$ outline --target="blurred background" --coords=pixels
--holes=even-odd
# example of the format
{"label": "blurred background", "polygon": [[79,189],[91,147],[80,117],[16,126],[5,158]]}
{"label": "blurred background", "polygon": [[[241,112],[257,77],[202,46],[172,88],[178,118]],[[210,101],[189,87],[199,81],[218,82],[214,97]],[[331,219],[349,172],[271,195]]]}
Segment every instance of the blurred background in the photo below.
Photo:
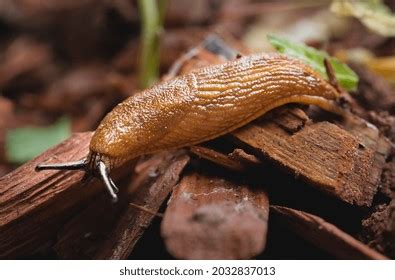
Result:
{"label": "blurred background", "polygon": [[[295,41],[299,41],[324,50],[355,67],[362,65],[383,79],[392,91],[395,83],[395,33],[393,12],[395,7],[395,1],[344,1],[351,9],[329,0],[302,1],[204,0],[197,1],[175,0],[162,1],[104,0],[0,0],[0,177],[19,165],[66,138],[73,132],[94,130],[102,118],[118,103],[132,94],[149,86],[166,73],[173,62],[189,49],[197,45],[209,34],[215,33],[231,44],[252,52],[273,51],[266,39],[266,34],[277,34]],[[370,18],[358,18],[357,10],[361,14],[370,12]]]}

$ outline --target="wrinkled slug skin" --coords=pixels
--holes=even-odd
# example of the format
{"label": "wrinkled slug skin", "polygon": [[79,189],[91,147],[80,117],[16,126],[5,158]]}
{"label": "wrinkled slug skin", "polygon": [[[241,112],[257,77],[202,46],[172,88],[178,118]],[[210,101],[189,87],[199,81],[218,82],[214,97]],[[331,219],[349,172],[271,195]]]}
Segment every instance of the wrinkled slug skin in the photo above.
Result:
{"label": "wrinkled slug skin", "polygon": [[244,125],[274,108],[287,103],[296,102],[319,105],[337,97],[337,92],[328,82],[323,79],[312,69],[299,61],[275,54],[260,54],[244,57],[225,64],[204,68],[162,83],[132,96],[115,107],[102,121],[92,138],[90,146],[91,152],[97,153],[114,160],[127,160],[142,154],[155,152],[162,149],[175,148],[196,144],[222,135]]}

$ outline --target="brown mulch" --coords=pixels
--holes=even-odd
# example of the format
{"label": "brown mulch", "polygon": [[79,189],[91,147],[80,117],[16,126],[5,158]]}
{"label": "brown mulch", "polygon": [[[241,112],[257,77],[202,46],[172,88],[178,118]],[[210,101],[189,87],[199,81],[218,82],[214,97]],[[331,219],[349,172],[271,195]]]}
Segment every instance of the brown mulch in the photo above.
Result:
{"label": "brown mulch", "polygon": [[[218,139],[176,151],[167,151],[137,159],[116,170],[112,176],[121,190],[118,204],[111,203],[101,183],[95,179],[85,180],[83,172],[67,171],[34,172],[34,167],[39,162],[77,160],[86,156],[92,132],[108,111],[122,100],[138,91],[139,18],[136,4],[130,0],[110,1],[86,1],[48,1],[48,5],[40,5],[40,1],[26,1],[14,7],[17,12],[11,14],[5,4],[0,5],[0,57],[0,258],[112,259],[167,258],[196,259],[296,258],[386,259],[395,257],[395,89],[384,80],[358,63],[351,65],[361,79],[357,92],[348,97],[351,109],[345,118],[341,118],[310,106],[289,105],[278,108],[246,126]],[[171,2],[165,24],[166,30],[161,36],[160,66],[163,79],[201,67],[215,64],[248,52],[239,39],[249,25],[261,12],[284,8],[284,4],[258,4],[253,1],[193,1],[188,5],[179,0]],[[20,126],[33,125],[46,126],[65,114],[71,118],[73,136],[20,167],[6,160],[4,144],[7,130]],[[362,44],[377,54],[394,53],[394,41],[370,34],[361,40],[362,26],[354,23],[352,35],[328,43],[327,50]],[[184,55],[192,48],[199,51],[186,60]]]}

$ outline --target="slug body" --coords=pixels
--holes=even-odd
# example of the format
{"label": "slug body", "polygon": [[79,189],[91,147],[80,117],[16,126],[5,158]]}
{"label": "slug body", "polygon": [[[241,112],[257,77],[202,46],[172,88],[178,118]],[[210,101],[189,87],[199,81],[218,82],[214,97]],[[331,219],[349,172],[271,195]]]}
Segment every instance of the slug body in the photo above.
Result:
{"label": "slug body", "polygon": [[200,69],[174,79],[163,82],[151,88],[134,95],[119,104],[104,118],[94,134],[90,144],[90,154],[85,163],[89,163],[90,168],[96,168],[98,161],[102,162],[107,170],[137,156],[171,148],[177,148],[192,145],[218,137],[246,124],[274,108],[287,103],[297,103],[314,104],[329,110],[333,107],[331,102],[338,97],[338,93],[334,87],[311,68],[300,61],[276,54],[259,54],[243,57],[228,63]]}
{"label": "slug body", "polygon": [[122,162],[143,154],[152,153],[164,149],[175,148],[192,145],[218,137],[242,126],[272,109],[286,103],[294,102],[321,105],[325,106],[330,99],[335,99],[338,95],[337,91],[332,86],[309,67],[298,61],[279,55],[252,55],[224,64],[201,69],[159,84],[149,89],[134,95],[118,105],[105,117],[97,129],[91,141],[90,148],[92,152],[102,155],[109,162]]}

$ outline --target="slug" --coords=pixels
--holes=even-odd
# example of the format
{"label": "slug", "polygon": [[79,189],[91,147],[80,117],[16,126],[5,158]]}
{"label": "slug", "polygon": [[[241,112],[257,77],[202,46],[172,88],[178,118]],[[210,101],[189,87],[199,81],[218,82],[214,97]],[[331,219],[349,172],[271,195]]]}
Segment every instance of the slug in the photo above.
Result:
{"label": "slug", "polygon": [[224,64],[203,68],[161,83],[130,97],[118,105],[101,121],[90,142],[90,150],[86,159],[74,162],[57,164],[39,164],[36,170],[53,169],[82,169],[94,175],[100,176],[103,182],[113,199],[117,200],[117,188],[109,176],[110,170],[133,158],[166,149],[189,146],[218,137],[236,129],[259,117],[272,109],[288,103],[314,104],[326,110],[340,112],[335,102],[339,94],[335,87],[325,80],[310,67],[298,60],[276,54],[257,54],[246,56]]}

